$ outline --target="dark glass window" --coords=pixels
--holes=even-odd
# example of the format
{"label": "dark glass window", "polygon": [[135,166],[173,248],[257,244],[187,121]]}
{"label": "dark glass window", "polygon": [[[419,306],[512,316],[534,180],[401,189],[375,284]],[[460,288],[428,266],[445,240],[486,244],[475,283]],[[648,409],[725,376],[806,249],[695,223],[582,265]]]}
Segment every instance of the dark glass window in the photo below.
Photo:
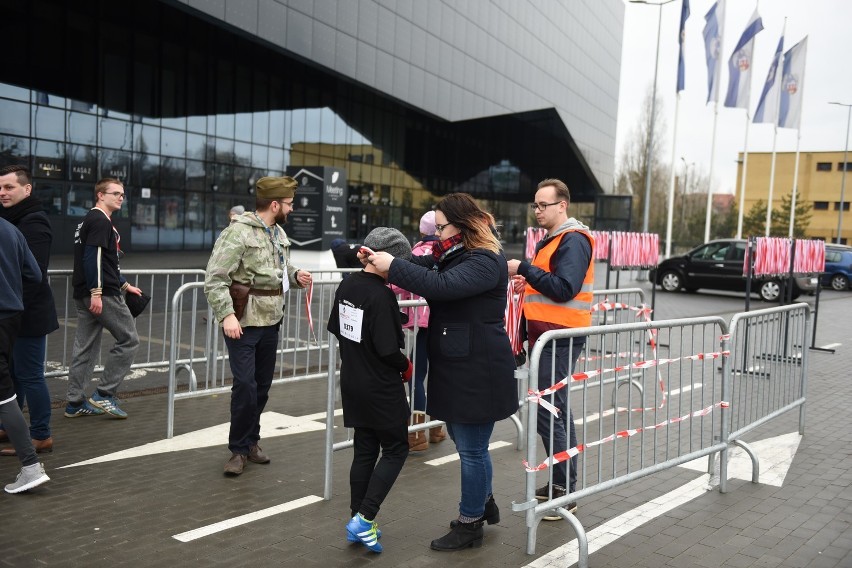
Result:
{"label": "dark glass window", "polygon": [[160,186],[160,160],[159,156],[148,154],[135,154],[134,159],[135,167],[134,172],[137,177],[137,184],[142,187],[152,188]]}
{"label": "dark glass window", "polygon": [[66,179],[66,163],[65,144],[61,142],[35,140],[34,164],[32,169],[34,177],[61,180]]}
{"label": "dark glass window", "polygon": [[252,141],[253,118],[252,113],[240,113],[235,116],[235,132],[234,137],[238,140],[246,142]]}
{"label": "dark glass window", "polygon": [[12,136],[0,135],[0,167],[12,164],[23,164],[29,166],[30,160],[30,140],[27,138],[20,138]]}
{"label": "dark glass window", "polygon": [[813,209],[816,210],[828,210],[829,208],[829,203],[826,201],[815,201],[813,205]]}
{"label": "dark glass window", "polygon": [[200,249],[204,247],[205,239],[204,215],[205,207],[205,194],[193,192],[186,194],[185,216],[184,227],[184,244],[185,248]]}
{"label": "dark glass window", "polygon": [[143,125],[141,126],[137,124],[134,129],[134,151],[143,153],[160,154],[160,128],[150,125]]}
{"label": "dark glass window", "polygon": [[84,217],[95,204],[94,193],[94,187],[90,185],[73,184],[69,186],[66,196],[67,207],[66,212],[68,216],[79,217]]}
{"label": "dark glass window", "polygon": [[162,187],[180,189],[185,188],[186,176],[186,161],[179,158],[162,157],[160,182]]}
{"label": "dark glass window", "polygon": [[30,92],[29,90],[12,85],[0,82],[0,96],[3,97],[15,99],[22,101],[29,101],[30,97]]}
{"label": "dark glass window", "polygon": [[32,105],[32,114],[34,130],[34,137],[50,140],[65,141],[65,113],[63,110],[39,105]]}
{"label": "dark glass window", "polygon": [[164,156],[169,156],[177,158],[182,158],[186,156],[186,132],[164,128],[161,132],[162,136],[161,143],[161,154]]}
{"label": "dark glass window", "polygon": [[158,193],[155,189],[143,188],[135,200],[135,205],[131,208],[132,230],[132,243],[134,250],[156,250],[158,241],[157,218],[157,202]]}
{"label": "dark glass window", "polygon": [[133,136],[133,126],[131,122],[109,118],[101,118],[100,123],[101,132],[100,133],[100,144],[102,147],[111,148],[122,150],[129,150],[132,148]]}
{"label": "dark glass window", "polygon": [[234,115],[221,114],[216,116],[215,128],[216,136],[224,138],[234,138],[235,119]]}
{"label": "dark glass window", "polygon": [[90,115],[76,112],[71,112],[68,116],[68,141],[75,143],[93,145],[97,143],[97,119],[94,115]]}
{"label": "dark glass window", "polygon": [[203,191],[207,190],[206,174],[205,163],[201,161],[191,160],[186,160],[186,190]]}
{"label": "dark glass window", "polygon": [[831,171],[832,169],[832,164],[829,162],[818,162],[816,166],[816,171]]}
{"label": "dark glass window", "polygon": [[160,197],[159,218],[159,250],[165,250],[169,249],[174,250],[183,248],[184,198],[182,194],[174,192],[163,192]]}
{"label": "dark glass window", "polygon": [[110,177],[118,179],[128,185],[132,166],[132,154],[129,152],[123,152],[118,150],[102,149],[100,152],[100,169],[99,178]]}
{"label": "dark glass window", "polygon": [[64,191],[63,183],[47,182],[39,182],[38,184],[34,184],[33,195],[37,196],[42,203],[48,215],[62,215],[62,198]]}
{"label": "dark glass window", "polygon": [[207,139],[205,135],[195,134],[187,134],[186,145],[186,157],[188,158],[202,160],[206,158],[206,147]]}
{"label": "dark glass window", "polygon": [[274,111],[269,113],[269,138],[268,142],[270,146],[280,148],[284,147],[285,141],[285,133],[286,121],[285,119],[286,111]]}
{"label": "dark glass window", "polygon": [[269,144],[269,132],[270,112],[256,112],[253,117],[253,129],[251,141],[256,144]]}
{"label": "dark glass window", "polygon": [[8,134],[24,136],[30,136],[30,105],[25,103],[0,99],[0,116],[2,116],[3,126],[3,133]]}
{"label": "dark glass window", "polygon": [[86,182],[97,182],[97,155],[95,147],[90,146],[70,145],[68,147],[69,171],[68,179],[75,181]]}
{"label": "dark glass window", "polygon": [[850,170],[850,166],[852,166],[852,162],[838,162],[838,166],[837,167],[838,171],[848,171]]}
{"label": "dark glass window", "polygon": [[[850,209],[850,202],[848,201],[844,201],[843,204],[843,211],[849,211]],[[833,210],[838,211],[840,210],[840,202],[834,202]]]}

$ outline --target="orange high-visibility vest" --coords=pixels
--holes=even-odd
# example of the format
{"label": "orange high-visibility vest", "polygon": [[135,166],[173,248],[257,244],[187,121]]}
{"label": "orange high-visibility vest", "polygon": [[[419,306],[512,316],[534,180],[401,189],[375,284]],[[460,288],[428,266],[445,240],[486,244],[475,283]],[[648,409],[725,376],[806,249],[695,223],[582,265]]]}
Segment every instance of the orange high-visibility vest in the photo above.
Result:
{"label": "orange high-visibility vest", "polygon": [[586,327],[591,326],[591,312],[594,284],[594,239],[589,232],[581,229],[570,229],[558,237],[553,239],[538,251],[531,264],[550,273],[550,262],[565,235],[570,232],[580,232],[590,241],[592,248],[592,256],[581,289],[572,299],[565,302],[554,301],[541,293],[527,283],[525,290],[523,309],[526,319],[546,322],[559,325],[567,328]]}

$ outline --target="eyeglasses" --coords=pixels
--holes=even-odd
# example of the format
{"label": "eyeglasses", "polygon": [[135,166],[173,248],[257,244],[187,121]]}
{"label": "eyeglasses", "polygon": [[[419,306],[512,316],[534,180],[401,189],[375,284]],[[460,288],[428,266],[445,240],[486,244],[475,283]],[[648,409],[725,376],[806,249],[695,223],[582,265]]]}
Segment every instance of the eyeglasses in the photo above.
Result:
{"label": "eyeglasses", "polygon": [[288,202],[281,200],[278,201],[280,205],[284,206],[284,205],[292,207],[294,202],[292,201]]}
{"label": "eyeglasses", "polygon": [[534,211],[538,211],[539,210],[544,211],[549,206],[557,205],[564,202],[561,200],[556,202],[550,203],[534,203],[530,204],[530,209]]}
{"label": "eyeglasses", "polygon": [[447,222],[449,223],[441,224],[436,224],[435,226],[436,232],[441,232],[448,226],[452,224],[453,223]]}
{"label": "eyeglasses", "polygon": [[125,197],[125,193],[121,192],[104,192],[105,195],[111,195],[116,197],[119,199],[124,199]]}

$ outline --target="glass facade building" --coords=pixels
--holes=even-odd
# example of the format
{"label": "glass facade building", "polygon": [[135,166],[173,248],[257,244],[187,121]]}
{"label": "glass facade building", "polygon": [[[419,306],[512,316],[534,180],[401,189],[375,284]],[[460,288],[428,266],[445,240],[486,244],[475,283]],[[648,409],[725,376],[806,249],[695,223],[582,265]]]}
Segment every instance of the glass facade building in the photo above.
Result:
{"label": "glass facade building", "polygon": [[70,253],[73,229],[93,203],[93,184],[102,176],[122,179],[128,197],[115,218],[125,250],[183,250],[211,248],[233,205],[253,206],[253,182],[264,175],[280,175],[290,166],[330,166],[347,170],[349,239],[358,240],[376,225],[396,226],[415,238],[420,215],[447,192],[466,191],[485,201],[506,233],[525,224],[536,182],[546,177],[560,177],[569,184],[574,201],[589,202],[612,184],[623,12],[621,0],[594,2],[479,2],[363,0],[350,1],[214,0],[116,2],[107,0],[10,0],[3,3],[7,21],[27,22],[27,31],[6,46],[7,63],[0,71],[0,165],[23,162],[33,170],[37,196],[43,201],[54,226],[56,252]]}

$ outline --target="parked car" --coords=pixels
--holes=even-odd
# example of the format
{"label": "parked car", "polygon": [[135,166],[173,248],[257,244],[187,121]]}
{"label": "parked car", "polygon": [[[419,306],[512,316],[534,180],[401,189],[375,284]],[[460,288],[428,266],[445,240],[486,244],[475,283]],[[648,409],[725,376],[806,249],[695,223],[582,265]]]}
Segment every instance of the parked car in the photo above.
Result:
{"label": "parked car", "polygon": [[825,254],[825,272],[822,276],[822,285],[831,287],[835,290],[848,290],[850,287],[850,278],[852,278],[852,247],[840,245],[826,245]]}
{"label": "parked car", "polygon": [[[652,274],[653,281],[665,291],[672,292],[683,289],[690,293],[700,289],[746,291],[747,280],[743,274],[743,266],[747,244],[747,240],[731,239],[711,241],[695,248],[683,256],[673,257],[662,262]],[[782,299],[784,278],[755,278],[752,283],[752,291],[758,294],[765,301],[778,301]],[[816,290],[817,277],[797,277],[792,280],[792,298],[796,298],[804,292],[811,293]]]}

